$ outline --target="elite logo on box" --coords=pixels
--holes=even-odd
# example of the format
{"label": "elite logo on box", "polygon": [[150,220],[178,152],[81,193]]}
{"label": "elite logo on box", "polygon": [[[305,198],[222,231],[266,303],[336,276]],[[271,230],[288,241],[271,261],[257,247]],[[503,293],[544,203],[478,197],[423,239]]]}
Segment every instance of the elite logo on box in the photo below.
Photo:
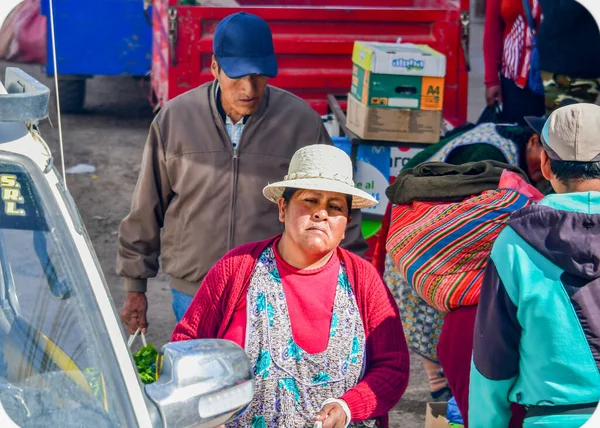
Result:
{"label": "elite logo on box", "polygon": [[359,41],[355,41],[353,49],[352,60],[353,63],[366,71],[377,74],[407,75],[425,77],[445,77],[446,71],[446,57],[428,46],[424,45],[409,43],[388,43]]}
{"label": "elite logo on box", "polygon": [[392,66],[398,68],[404,68],[407,70],[423,70],[425,66],[425,62],[422,60],[408,59],[398,58],[393,60],[392,61]]}

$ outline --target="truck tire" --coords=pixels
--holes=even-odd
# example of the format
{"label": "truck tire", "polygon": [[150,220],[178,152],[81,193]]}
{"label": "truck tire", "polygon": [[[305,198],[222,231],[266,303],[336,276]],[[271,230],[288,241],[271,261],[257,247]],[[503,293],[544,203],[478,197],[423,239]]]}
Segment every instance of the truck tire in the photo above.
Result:
{"label": "truck tire", "polygon": [[61,112],[68,114],[77,114],[83,112],[84,102],[85,102],[86,84],[86,79],[59,79],[58,84],[59,91]]}

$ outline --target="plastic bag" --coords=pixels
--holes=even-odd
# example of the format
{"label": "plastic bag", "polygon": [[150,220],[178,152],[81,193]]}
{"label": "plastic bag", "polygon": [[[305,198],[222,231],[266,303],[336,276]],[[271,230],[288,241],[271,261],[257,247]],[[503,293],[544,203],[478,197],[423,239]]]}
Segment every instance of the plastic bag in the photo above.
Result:
{"label": "plastic bag", "polygon": [[24,3],[20,3],[12,9],[5,19],[0,29],[0,58],[8,58],[9,52],[12,46],[13,41],[15,37],[14,28],[14,22],[16,17],[19,10],[23,8]]}
{"label": "plastic bag", "polygon": [[138,328],[135,333],[136,334],[130,336],[128,342],[128,346],[130,349],[138,334],[140,334],[142,340],[143,346],[138,352],[133,354],[133,358],[135,362],[139,377],[144,384],[149,384],[155,382],[157,378],[157,367],[158,351],[155,349],[153,344],[147,344],[144,333]]}
{"label": "plastic bag", "polygon": [[451,423],[456,424],[463,425],[464,423],[462,416],[458,408],[456,401],[453,396],[448,402],[447,406],[446,419]]}
{"label": "plastic bag", "polygon": [[500,106],[497,102],[492,105],[489,105],[485,107],[476,123],[478,125],[485,123],[492,123],[497,124],[501,122],[500,117],[502,111]]}
{"label": "plastic bag", "polygon": [[0,55],[8,60],[18,62],[44,64],[46,63],[46,17],[40,13],[40,0],[24,0],[24,2],[18,5],[5,22],[1,32]]}

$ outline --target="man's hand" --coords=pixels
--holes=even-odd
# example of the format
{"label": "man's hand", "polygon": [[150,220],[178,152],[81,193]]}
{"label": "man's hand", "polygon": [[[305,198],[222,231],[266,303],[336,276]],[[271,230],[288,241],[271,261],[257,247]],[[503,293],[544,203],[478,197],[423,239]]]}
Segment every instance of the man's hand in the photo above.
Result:
{"label": "man's hand", "polygon": [[347,417],[345,412],[341,406],[337,403],[331,403],[324,406],[316,415],[313,422],[322,422],[322,428],[345,428],[347,420],[346,422]]}
{"label": "man's hand", "polygon": [[485,96],[486,100],[486,104],[489,106],[495,104],[493,103],[498,102],[500,105],[502,102],[502,94],[501,87],[499,85],[488,87],[487,86]]}
{"label": "man's hand", "polygon": [[147,318],[146,319],[148,305],[145,293],[141,292],[128,292],[127,297],[120,314],[121,319],[126,326],[130,334],[134,334],[139,327],[142,333],[146,333],[148,325]]}

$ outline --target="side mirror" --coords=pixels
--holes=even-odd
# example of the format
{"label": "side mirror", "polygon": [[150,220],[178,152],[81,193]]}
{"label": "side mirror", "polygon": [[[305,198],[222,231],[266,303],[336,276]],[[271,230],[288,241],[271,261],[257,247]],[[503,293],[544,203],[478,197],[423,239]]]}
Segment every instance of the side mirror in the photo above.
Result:
{"label": "side mirror", "polygon": [[251,364],[244,350],[231,341],[212,339],[197,340],[169,343],[163,346],[159,354],[157,372],[159,376],[156,382],[145,386],[146,395],[157,406],[164,428],[209,428],[230,422],[240,415],[252,400],[254,392],[254,378]]}

